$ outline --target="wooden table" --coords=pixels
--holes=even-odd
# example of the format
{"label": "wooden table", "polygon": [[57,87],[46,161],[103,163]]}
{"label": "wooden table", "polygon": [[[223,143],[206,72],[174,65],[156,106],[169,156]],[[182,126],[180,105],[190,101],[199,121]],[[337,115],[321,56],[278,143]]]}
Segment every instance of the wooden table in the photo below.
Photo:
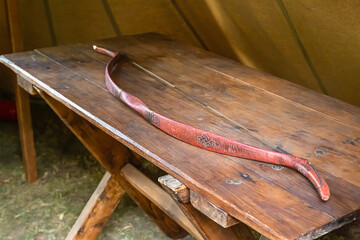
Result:
{"label": "wooden table", "polygon": [[[130,65],[124,65],[117,74],[117,84],[126,91],[140,98],[155,111],[172,119],[253,145],[269,149],[264,140],[284,149],[292,154],[309,159],[327,181],[332,192],[329,202],[323,202],[309,181],[300,174],[288,168],[280,169],[267,164],[205,151],[172,138],[154,127],[132,110],[109,94],[104,84],[104,68],[109,58],[93,51],[90,43],[48,48],[1,56],[0,61],[19,75],[19,84],[32,93],[35,89],[106,169],[111,174],[106,174],[70,233],[69,238],[96,236],[126,191],[168,236],[175,238],[185,236],[185,229],[197,238],[220,239],[252,238],[243,223],[272,239],[314,239],[359,217],[360,198],[360,109],[356,107],[245,66],[203,50],[170,41],[156,33],[95,42],[99,45],[126,52],[138,63],[175,85],[177,89],[171,88]],[[143,157],[178,180],[194,193],[230,218],[238,219],[241,223],[224,228],[200,214],[190,203],[176,203],[159,187],[150,181],[129,162],[135,164]],[[195,98],[222,113],[226,118],[188,97],[183,92]],[[249,133],[239,126],[244,126],[254,134]]]}

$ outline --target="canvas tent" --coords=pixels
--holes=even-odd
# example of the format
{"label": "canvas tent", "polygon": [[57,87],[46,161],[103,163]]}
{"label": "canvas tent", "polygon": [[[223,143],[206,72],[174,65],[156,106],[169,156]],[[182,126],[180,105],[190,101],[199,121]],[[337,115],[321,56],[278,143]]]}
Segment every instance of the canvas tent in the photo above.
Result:
{"label": "canvas tent", "polygon": [[[360,106],[360,2],[355,0],[335,1],[325,1],[305,0],[301,1],[281,0],[264,1],[252,0],[151,0],[144,1],[134,0],[79,0],[75,1],[65,0],[18,0],[24,48],[26,50],[54,45],[59,45],[146,32],[159,32],[179,41],[207,49],[218,54],[231,58],[251,67],[257,68],[274,75],[356,105]],[[0,0],[0,54],[11,52],[11,45],[5,0]],[[0,71],[0,86],[2,91],[12,91],[9,82],[11,73],[1,66]]]}

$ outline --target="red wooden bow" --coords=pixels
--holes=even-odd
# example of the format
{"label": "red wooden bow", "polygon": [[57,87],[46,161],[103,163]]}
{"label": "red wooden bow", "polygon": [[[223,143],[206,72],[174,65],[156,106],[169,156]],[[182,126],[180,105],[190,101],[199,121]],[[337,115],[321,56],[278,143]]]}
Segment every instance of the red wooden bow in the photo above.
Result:
{"label": "red wooden bow", "polygon": [[310,180],[318,192],[322,200],[327,201],[330,196],[330,190],[325,180],[320,176],[315,168],[305,159],[291,155],[262,149],[245,144],[207,131],[190,126],[184,124],[165,117],[149,109],[141,100],[118,87],[111,78],[110,73],[119,62],[124,61],[130,61],[126,54],[122,53],[117,53],[97,46],[93,46],[94,50],[98,52],[112,57],[111,61],[107,64],[105,72],[106,85],[111,94],[122,101],[141,115],[153,125],[170,135],[180,140],[195,146],[211,151],[224,154],[253,160],[290,167],[298,171]]}

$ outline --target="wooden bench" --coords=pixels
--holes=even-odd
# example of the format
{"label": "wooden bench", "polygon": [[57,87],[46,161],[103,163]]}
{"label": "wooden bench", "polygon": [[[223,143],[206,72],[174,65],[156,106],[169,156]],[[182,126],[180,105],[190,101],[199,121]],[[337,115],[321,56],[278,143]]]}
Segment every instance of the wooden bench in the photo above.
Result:
{"label": "wooden bench", "polygon": [[[169,237],[178,238],[185,236],[188,232],[198,239],[242,239],[252,239],[246,224],[270,239],[314,239],[358,218],[360,206],[360,109],[356,107],[264,73],[243,66],[236,62],[199,49],[171,41],[158,34],[144,34],[100,41],[89,44],[79,44],[55,47],[1,56],[0,61],[14,71],[25,83],[19,85],[31,92],[35,90],[48,104],[108,171],[67,238],[95,238],[126,191]],[[177,87],[172,88],[130,65],[124,65],[117,74],[117,84],[126,91],[138,97],[156,112],[181,122],[259,147],[269,149],[269,142],[294,155],[309,159],[327,181],[331,190],[330,200],[323,203],[309,181],[300,174],[290,169],[275,167],[269,164],[208,152],[177,140],[152,126],[135,112],[109,94],[104,84],[104,69],[109,58],[93,51],[92,44],[126,52],[138,63]],[[190,202],[176,202],[160,187],[153,183],[131,164],[135,164],[139,158],[144,158],[171,175],[167,177],[176,179],[184,192],[189,191]],[[164,179],[160,179],[166,190],[176,197]],[[201,101],[205,106],[194,99]]]}

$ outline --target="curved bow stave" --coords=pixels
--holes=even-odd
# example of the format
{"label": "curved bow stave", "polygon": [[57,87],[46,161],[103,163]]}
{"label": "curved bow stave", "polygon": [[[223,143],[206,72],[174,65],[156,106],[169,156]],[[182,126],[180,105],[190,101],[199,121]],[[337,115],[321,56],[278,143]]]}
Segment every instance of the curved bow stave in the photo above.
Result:
{"label": "curved bow stave", "polygon": [[141,100],[118,87],[111,78],[110,73],[118,63],[130,61],[126,54],[114,52],[100,47],[94,46],[94,50],[112,57],[106,67],[105,73],[106,85],[110,93],[143,116],[148,122],[170,135],[180,140],[200,148],[219,153],[258,161],[285,166],[295,169],[309,179],[316,189],[323,201],[327,201],[330,196],[330,190],[325,180],[320,176],[315,168],[305,159],[291,155],[262,149],[239,142],[216,134],[181,123],[165,117],[149,109]]}

